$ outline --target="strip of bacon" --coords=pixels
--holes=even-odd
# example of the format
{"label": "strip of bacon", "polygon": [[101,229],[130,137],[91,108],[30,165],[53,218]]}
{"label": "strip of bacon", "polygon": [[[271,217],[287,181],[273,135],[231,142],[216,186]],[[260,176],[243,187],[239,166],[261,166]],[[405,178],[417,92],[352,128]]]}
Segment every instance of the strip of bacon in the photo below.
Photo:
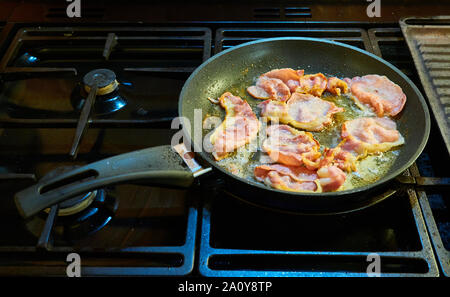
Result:
{"label": "strip of bacon", "polygon": [[317,171],[307,169],[301,166],[287,166],[285,165],[275,164],[273,165],[265,165],[257,166],[254,170],[254,175],[256,179],[275,189],[298,192],[324,192],[335,191],[339,189],[345,181],[346,177],[345,172],[334,166],[325,167],[321,168]]}
{"label": "strip of bacon", "polygon": [[256,138],[260,125],[256,116],[247,102],[229,92],[225,92],[219,99],[219,104],[225,109],[226,113],[224,121],[213,132],[210,137],[210,141],[213,146],[213,155],[216,160],[220,160],[227,157],[232,152],[236,149],[250,142]]}
{"label": "strip of bacon", "polygon": [[336,166],[329,166],[325,167],[321,167],[317,172],[317,174],[319,178],[319,182],[321,186],[323,192],[327,192],[334,191],[338,190],[344,183],[346,179],[346,175],[341,169]]}
{"label": "strip of bacon", "polygon": [[303,76],[304,72],[303,70],[294,70],[290,68],[283,68],[281,69],[275,69],[261,75],[257,80],[256,85],[248,87],[247,90],[250,95],[258,99],[268,100],[267,99],[280,101],[284,101],[288,100],[291,95],[296,89],[300,84],[300,77]]}
{"label": "strip of bacon", "polygon": [[343,124],[341,134],[342,142],[334,149],[325,148],[321,162],[321,166],[326,166],[333,164],[346,171],[356,171],[356,161],[370,154],[375,154],[388,151],[393,148],[404,144],[404,138],[396,128],[396,123],[392,120],[388,118],[375,118],[365,117],[347,121]]}
{"label": "strip of bacon", "polygon": [[287,125],[272,125],[267,128],[266,132],[268,136],[262,144],[262,148],[269,156],[272,161],[286,165],[297,166],[303,165],[309,169],[315,169],[318,167],[321,154],[319,151],[320,145],[318,141],[314,139],[312,133],[297,130]]}
{"label": "strip of bacon", "polygon": [[304,70],[296,70],[289,68],[284,68],[280,69],[275,69],[268,72],[262,75],[266,77],[279,79],[283,81],[289,88],[292,94],[295,91],[300,84],[300,79],[304,74]]}
{"label": "strip of bacon", "polygon": [[326,167],[332,165],[334,165],[343,170],[347,172],[357,171],[356,163],[358,159],[358,154],[353,149],[355,143],[349,146],[348,144],[348,140],[343,140],[339,145],[334,148],[329,148],[325,147],[323,152],[322,157],[320,164],[320,167]]}
{"label": "strip of bacon", "polygon": [[342,127],[341,137],[348,140],[348,144],[354,142],[359,144],[355,150],[359,153],[365,152],[368,154],[378,153],[387,151],[397,146],[404,144],[404,138],[397,129],[395,121],[388,118],[358,118],[344,123]]}
{"label": "strip of bacon", "polygon": [[344,111],[344,109],[337,106],[333,103],[308,94],[294,93],[286,103],[269,100],[262,102],[259,106],[261,109],[261,116],[266,117],[272,121],[279,121],[280,123],[292,125],[294,127],[310,131],[320,131],[332,123],[332,115],[336,113]]}
{"label": "strip of bacon", "polygon": [[297,92],[306,94],[310,94],[314,96],[320,97],[322,94],[327,88],[327,78],[321,73],[316,73],[318,74],[303,75],[300,79],[300,84],[296,91]]}
{"label": "strip of bacon", "polygon": [[251,86],[247,88],[248,93],[254,97],[258,99],[264,99],[262,100],[268,99],[282,101],[286,101],[291,95],[289,88],[282,80],[274,78],[269,78],[265,76],[261,76],[257,81],[255,86]]}
{"label": "strip of bacon", "polygon": [[349,89],[348,85],[345,81],[335,77],[330,77],[332,78],[328,78],[327,84],[327,88],[326,90],[331,93],[338,96],[342,94],[348,93]]}
{"label": "strip of bacon", "polygon": [[254,170],[254,175],[256,180],[260,181],[273,188],[281,190],[300,192],[315,192],[320,191],[320,185],[317,181],[318,177],[315,171],[309,170],[304,167],[298,166],[289,166],[277,164],[272,165],[265,165],[257,166]]}
{"label": "strip of bacon", "polygon": [[401,87],[389,80],[386,76],[374,75],[366,75],[361,77],[355,77],[352,79],[344,79],[350,86],[352,94],[358,101],[371,107],[372,110],[376,113],[378,117],[382,117],[386,115],[390,116],[394,116],[400,113],[406,102],[406,96],[402,91]]}

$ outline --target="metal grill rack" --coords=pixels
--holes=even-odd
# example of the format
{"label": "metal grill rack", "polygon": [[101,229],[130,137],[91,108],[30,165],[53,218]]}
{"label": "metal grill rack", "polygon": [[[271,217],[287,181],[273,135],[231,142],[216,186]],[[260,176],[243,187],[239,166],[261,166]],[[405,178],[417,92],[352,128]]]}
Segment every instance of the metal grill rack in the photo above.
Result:
{"label": "metal grill rack", "polygon": [[236,45],[258,39],[265,38],[288,36],[322,38],[345,43],[364,49],[370,47],[370,43],[367,34],[366,30],[359,28],[278,28],[267,28],[263,27],[261,28],[221,28],[216,31],[215,40],[215,53],[218,53],[226,49]]}
{"label": "metal grill rack", "polygon": [[[12,83],[23,78],[68,78],[67,86],[63,92],[70,92],[82,79],[85,74],[94,68],[108,68],[116,72],[119,82],[124,90],[133,89],[135,80],[147,80],[148,93],[144,101],[152,100],[161,106],[146,106],[142,103],[143,108],[157,110],[159,114],[149,114],[135,110],[119,113],[114,117],[91,117],[90,127],[149,125],[170,122],[176,114],[177,110],[170,110],[170,101],[176,102],[183,82],[194,69],[211,55],[211,34],[209,28],[163,27],[40,27],[37,28],[24,28],[19,30],[8,48],[0,63],[0,74],[3,81]],[[75,127],[78,122],[79,112],[58,112],[29,108],[22,108],[11,102],[9,113],[0,115],[0,123],[4,126]],[[173,82],[167,94],[159,92],[153,95],[151,90],[173,81],[178,81],[177,85]],[[41,99],[52,102],[49,97]]]}
{"label": "metal grill rack", "polygon": [[416,67],[426,94],[438,125],[447,147],[448,153],[450,153],[450,53],[449,49],[450,45],[450,27],[449,25],[450,17],[446,16],[441,17],[423,18],[405,18],[400,21],[400,26],[410,50]]}
{"label": "metal grill rack", "polygon": [[[30,236],[25,239],[14,239],[18,235],[7,231],[1,235],[5,237],[1,240],[0,255],[0,275],[65,275],[67,266],[66,258],[69,253],[77,253],[81,255],[82,262],[81,274],[85,276],[91,275],[137,275],[187,275],[193,270],[197,223],[197,208],[195,200],[191,196],[186,204],[185,217],[157,218],[150,223],[159,227],[152,226],[158,232],[174,232],[178,233],[176,242],[163,245],[114,247],[92,247],[78,246],[70,241],[66,242],[59,239],[55,242],[53,235],[58,207],[53,207],[46,220],[37,240]],[[11,199],[10,207],[4,210],[1,221],[6,230],[8,224],[32,224],[28,222],[20,223],[22,220],[14,210],[12,195],[22,188],[35,183],[34,174],[0,174],[0,185],[3,195],[2,199]],[[127,226],[133,224],[116,217],[113,224]],[[22,243],[14,245],[7,245],[11,240]],[[140,228],[138,219],[136,219],[135,228]],[[132,230],[123,238],[133,235]],[[110,213],[113,218],[114,213]],[[141,242],[149,241],[148,239]]]}
{"label": "metal grill rack", "polygon": [[[417,190],[417,198],[420,203],[425,222],[441,269],[444,275],[448,277],[450,274],[450,256],[449,247],[450,243],[442,240],[443,238],[448,240],[450,232],[448,226],[450,225],[449,218],[450,218],[446,194],[442,191],[426,192],[422,190]],[[417,70],[411,62],[413,58],[407,47],[407,44],[400,28],[373,28],[368,31],[375,54],[391,62],[409,76],[421,90],[424,93],[421,82]],[[432,117],[432,130],[428,145],[417,161],[415,165],[410,168],[412,176],[418,176],[422,175],[434,177],[439,176],[445,176],[448,174],[445,169],[448,162],[448,153],[445,148],[445,144],[437,124],[435,121],[436,117]],[[434,99],[427,96],[429,101]],[[433,170],[433,168],[437,169],[440,171]]]}
{"label": "metal grill rack", "polygon": [[[124,88],[129,87],[134,92],[139,85],[134,79],[152,81],[157,85],[162,81],[177,82],[180,87],[191,71],[211,55],[211,34],[208,28],[181,28],[123,27],[39,27],[19,29],[0,62],[0,77],[6,85],[41,78],[73,80],[74,86],[91,67],[111,66],[118,73]],[[170,139],[170,130],[154,126],[156,114],[142,115],[118,111],[118,117],[92,117],[76,162],[69,160],[66,150],[70,145],[70,139],[78,120],[78,114],[59,113],[47,109],[38,110],[22,109],[7,102],[7,98],[2,98],[4,104],[9,107],[8,112],[1,115],[0,120],[2,154],[9,155],[0,169],[9,173],[0,174],[1,197],[8,200],[8,207],[2,210],[2,225],[8,230],[8,224],[28,225],[17,214],[13,200],[14,193],[33,183],[52,167],[67,164],[81,164],[146,146],[157,145]],[[186,194],[185,204],[168,217],[148,222],[137,217],[136,224],[151,224],[162,239],[133,239],[141,245],[126,245],[129,236],[137,236],[133,232],[123,233],[123,246],[103,247],[84,245],[77,246],[65,241],[55,242],[54,237],[57,206],[51,209],[38,233],[38,238],[31,236],[19,238],[20,234],[6,233],[0,245],[0,274],[49,275],[66,275],[66,254],[73,252],[80,253],[83,261],[81,275],[187,275],[193,270],[197,223],[196,189]],[[169,94],[157,93],[156,104],[166,101],[166,107],[174,109],[170,116],[158,116],[165,128],[177,111],[178,92],[177,85],[173,84]],[[133,225],[133,221],[115,217],[114,221],[117,228]],[[23,142],[11,142],[9,136],[24,135]],[[64,94],[53,98],[58,102],[69,99]],[[151,189],[145,195],[165,195]],[[123,137],[129,137],[128,145],[123,147]],[[12,34],[3,32],[3,41]],[[176,232],[169,237],[163,232]],[[41,98],[45,104],[51,98]],[[30,139],[39,139],[39,144]]]}

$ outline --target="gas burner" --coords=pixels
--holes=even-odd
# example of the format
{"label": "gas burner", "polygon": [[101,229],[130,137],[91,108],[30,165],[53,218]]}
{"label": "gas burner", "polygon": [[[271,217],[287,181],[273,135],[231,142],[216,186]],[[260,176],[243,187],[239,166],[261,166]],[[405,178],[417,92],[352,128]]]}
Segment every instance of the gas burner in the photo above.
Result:
{"label": "gas burner", "polygon": [[116,76],[114,72],[108,69],[95,69],[86,74],[83,79],[84,88],[88,94],[95,83],[98,86],[97,95],[106,95],[111,93],[118,88],[118,83],[116,79]]}
{"label": "gas burner", "polygon": [[[80,212],[89,207],[93,201],[94,201],[96,196],[98,195],[98,191],[96,190],[91,192],[74,197],[64,201],[63,202],[59,204],[58,216],[69,216]],[[51,212],[50,211],[50,208],[43,210],[47,213]]]}
{"label": "gas burner", "polygon": [[81,110],[88,95],[92,87],[96,84],[98,88],[97,90],[97,94],[93,108],[93,114],[102,115],[113,113],[123,108],[127,103],[126,99],[119,93],[119,85],[114,72],[108,69],[95,69],[86,74],[83,78],[83,82],[77,85],[71,97],[72,104],[76,110]]}
{"label": "gas burner", "polygon": [[[71,198],[60,203],[58,213],[54,223],[52,235],[54,240],[64,240],[71,241],[83,238],[100,230],[110,221],[118,207],[118,200],[112,196],[104,189],[100,189]],[[50,207],[35,216],[26,223],[27,228],[34,236],[39,237],[41,233],[50,212]],[[48,173],[42,179],[49,179],[75,168],[74,166],[67,166],[58,168]]]}

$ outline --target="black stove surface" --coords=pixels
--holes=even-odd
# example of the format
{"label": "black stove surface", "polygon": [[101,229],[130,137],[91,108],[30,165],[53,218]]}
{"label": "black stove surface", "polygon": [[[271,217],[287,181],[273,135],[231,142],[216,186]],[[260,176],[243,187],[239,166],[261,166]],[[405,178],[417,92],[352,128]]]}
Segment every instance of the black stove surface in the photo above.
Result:
{"label": "black stove surface", "polygon": [[[231,22],[220,27],[194,26],[149,27],[118,26],[48,27],[17,26],[4,53],[0,69],[2,80],[0,88],[0,188],[2,193],[0,203],[0,274],[48,274],[65,275],[67,253],[78,252],[83,260],[82,275],[180,275],[227,276],[319,276],[366,275],[367,255],[377,253],[381,256],[382,270],[386,276],[448,276],[449,224],[447,193],[405,190],[374,206],[358,212],[333,216],[307,216],[283,214],[256,208],[227,195],[221,187],[220,176],[214,174],[204,178],[189,191],[166,189],[130,184],[105,188],[103,198],[97,198],[74,217],[57,215],[58,209],[51,209],[30,220],[24,221],[17,213],[13,200],[14,193],[30,185],[56,168],[85,164],[111,156],[143,148],[169,143],[175,130],[170,129],[170,122],[177,113],[178,94],[185,80],[193,70],[212,54],[237,44],[260,38],[279,36],[303,36],[332,39],[365,49],[386,59],[401,69],[420,87],[420,82],[400,30],[396,25],[380,28],[343,24],[313,27],[298,23],[273,27],[269,24],[235,25]],[[80,114],[80,83],[87,72],[100,68],[108,68],[116,73],[120,93],[128,102],[122,109],[106,115],[94,114],[80,143],[75,161],[69,155]],[[444,164],[450,164],[442,139],[433,122],[432,134],[424,152],[406,175],[447,176]],[[118,44],[111,44],[111,32]]]}

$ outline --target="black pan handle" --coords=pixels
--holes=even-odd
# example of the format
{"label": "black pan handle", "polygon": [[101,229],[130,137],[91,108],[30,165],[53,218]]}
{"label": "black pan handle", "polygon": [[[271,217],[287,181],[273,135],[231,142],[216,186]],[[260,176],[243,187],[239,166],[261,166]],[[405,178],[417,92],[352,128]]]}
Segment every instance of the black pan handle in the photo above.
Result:
{"label": "black pan handle", "polygon": [[165,145],[141,150],[119,155],[92,163],[75,169],[50,180],[40,181],[36,184],[15,194],[15,202],[20,214],[26,218],[31,216],[46,208],[72,197],[96,189],[109,185],[133,181],[145,182],[150,185],[165,186],[187,188],[193,183],[194,177],[191,171],[184,165],[182,160],[178,154],[172,150],[171,145]]}
{"label": "black pan handle", "polygon": [[410,186],[414,186],[423,188],[428,189],[435,189],[450,188],[450,178],[448,177],[423,177],[405,176],[401,175],[396,178],[397,182],[403,185]]}

